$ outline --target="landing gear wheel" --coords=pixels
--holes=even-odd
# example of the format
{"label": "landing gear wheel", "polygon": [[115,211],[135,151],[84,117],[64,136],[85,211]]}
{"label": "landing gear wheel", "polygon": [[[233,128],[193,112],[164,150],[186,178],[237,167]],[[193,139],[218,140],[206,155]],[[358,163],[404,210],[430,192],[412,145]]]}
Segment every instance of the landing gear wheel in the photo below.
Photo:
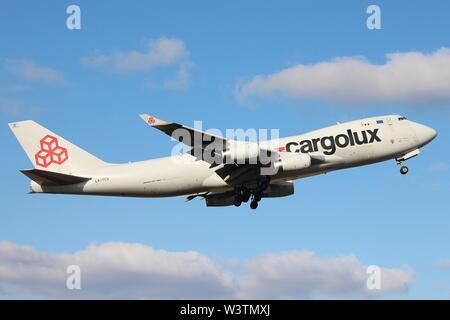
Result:
{"label": "landing gear wheel", "polygon": [[250,203],[250,208],[252,209],[256,209],[258,206],[258,202],[254,200],[253,199]]}
{"label": "landing gear wheel", "polygon": [[244,192],[242,200],[242,202],[246,203],[247,202],[248,202],[251,196],[251,193],[247,191],[245,192]]}
{"label": "landing gear wheel", "polygon": [[409,170],[407,166],[402,166],[400,169],[400,173],[403,175],[407,174]]}
{"label": "landing gear wheel", "polygon": [[242,201],[242,197],[240,195],[236,195],[234,199],[234,203],[233,201],[234,206],[239,207],[241,205]]}

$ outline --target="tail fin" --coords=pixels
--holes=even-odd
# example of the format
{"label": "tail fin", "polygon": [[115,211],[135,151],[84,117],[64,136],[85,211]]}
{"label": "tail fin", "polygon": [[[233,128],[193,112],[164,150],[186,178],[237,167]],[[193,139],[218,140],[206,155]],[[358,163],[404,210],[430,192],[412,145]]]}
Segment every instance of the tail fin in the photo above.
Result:
{"label": "tail fin", "polygon": [[29,120],[18,122],[8,124],[34,166],[39,169],[62,173],[70,173],[107,165],[107,163],[101,160],[33,121]]}

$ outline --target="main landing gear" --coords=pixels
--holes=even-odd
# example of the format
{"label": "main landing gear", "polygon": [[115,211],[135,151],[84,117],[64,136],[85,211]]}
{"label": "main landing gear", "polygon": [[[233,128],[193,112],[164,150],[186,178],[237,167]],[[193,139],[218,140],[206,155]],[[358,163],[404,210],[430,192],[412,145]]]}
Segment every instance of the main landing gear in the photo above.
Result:
{"label": "main landing gear", "polygon": [[234,205],[238,207],[243,203],[241,202],[247,203],[250,199],[250,208],[255,210],[258,206],[259,202],[262,198],[264,190],[266,190],[269,185],[269,178],[257,182],[256,187],[250,188],[252,189],[241,186],[236,188],[235,191],[236,194],[234,200]]}
{"label": "main landing gear", "polygon": [[258,202],[261,200],[262,196],[262,192],[260,193],[255,193],[252,195],[252,199],[250,203],[250,208],[252,209],[256,209],[258,206]]}
{"label": "main landing gear", "polygon": [[242,204],[243,201],[244,203],[248,202],[252,194],[251,193],[249,190],[241,188],[236,188],[236,193],[234,199],[234,204],[237,208],[238,207]]}

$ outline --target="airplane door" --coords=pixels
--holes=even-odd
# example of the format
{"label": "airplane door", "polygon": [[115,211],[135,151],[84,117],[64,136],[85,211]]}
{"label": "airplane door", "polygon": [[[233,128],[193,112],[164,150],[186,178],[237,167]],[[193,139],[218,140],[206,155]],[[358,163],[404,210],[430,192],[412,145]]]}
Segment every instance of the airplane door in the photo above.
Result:
{"label": "airplane door", "polygon": [[391,117],[387,117],[386,119],[387,127],[387,133],[388,137],[387,137],[391,144],[393,144],[395,143],[397,139],[395,130],[393,120]]}

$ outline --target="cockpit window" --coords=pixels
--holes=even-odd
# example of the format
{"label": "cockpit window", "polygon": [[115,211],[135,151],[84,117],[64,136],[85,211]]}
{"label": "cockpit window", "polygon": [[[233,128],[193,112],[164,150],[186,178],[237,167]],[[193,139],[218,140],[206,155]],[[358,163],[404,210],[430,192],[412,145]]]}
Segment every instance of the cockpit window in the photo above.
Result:
{"label": "cockpit window", "polygon": [[405,117],[399,117],[398,120],[400,121],[408,119]]}

